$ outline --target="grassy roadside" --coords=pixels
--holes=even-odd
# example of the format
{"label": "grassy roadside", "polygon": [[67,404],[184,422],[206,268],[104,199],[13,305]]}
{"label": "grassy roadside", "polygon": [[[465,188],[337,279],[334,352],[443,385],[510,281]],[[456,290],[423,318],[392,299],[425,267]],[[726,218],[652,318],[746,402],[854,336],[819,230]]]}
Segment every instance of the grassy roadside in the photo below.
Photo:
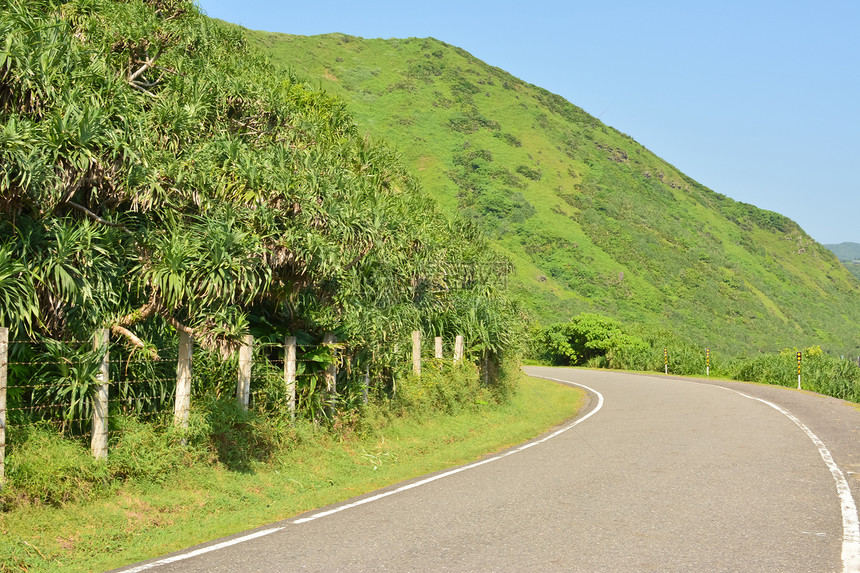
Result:
{"label": "grassy roadside", "polygon": [[0,515],[0,571],[82,571],[105,570],[290,517],[303,512],[443,468],[462,464],[528,439],[573,416],[583,403],[584,395],[580,390],[526,376],[509,403],[451,415],[436,415],[422,420],[397,418],[380,429],[343,436],[320,432],[291,450],[277,454],[271,462],[254,464],[249,472],[237,472],[218,467],[179,468],[165,483],[127,483],[107,497],[59,508],[31,506]]}

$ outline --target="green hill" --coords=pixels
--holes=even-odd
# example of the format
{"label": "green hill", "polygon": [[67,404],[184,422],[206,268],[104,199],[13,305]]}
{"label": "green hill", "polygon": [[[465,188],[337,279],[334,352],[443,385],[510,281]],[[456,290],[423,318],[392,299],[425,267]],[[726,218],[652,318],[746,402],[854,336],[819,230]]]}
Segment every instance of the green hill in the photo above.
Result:
{"label": "green hill", "polygon": [[835,254],[840,261],[860,261],[860,243],[846,242],[838,244],[823,245]]}
{"label": "green hill", "polygon": [[465,51],[434,39],[369,40],[338,34],[309,37],[249,31],[251,39],[266,49],[274,61],[317,83],[331,93],[343,97],[360,127],[397,147],[424,187],[446,211],[459,211],[476,221],[516,266],[512,285],[540,323],[556,322],[583,311],[597,311],[626,321],[671,328],[695,342],[735,353],[819,344],[837,353],[855,348],[860,315],[860,283],[824,248],[787,217],[738,202],[702,186],[637,143],[561,98],[474,58]]}
{"label": "green hill", "polygon": [[860,243],[846,242],[838,244],[823,245],[827,248],[832,251],[848,270],[860,280]]}

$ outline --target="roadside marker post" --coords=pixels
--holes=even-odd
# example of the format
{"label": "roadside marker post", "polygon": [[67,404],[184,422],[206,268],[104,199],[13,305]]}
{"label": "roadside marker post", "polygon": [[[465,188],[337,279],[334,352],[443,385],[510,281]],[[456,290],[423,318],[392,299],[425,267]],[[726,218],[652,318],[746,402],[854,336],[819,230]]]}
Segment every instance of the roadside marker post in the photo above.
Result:
{"label": "roadside marker post", "polygon": [[706,348],[706,376],[709,377],[710,357],[710,350]]}
{"label": "roadside marker post", "polygon": [[668,352],[666,347],[664,347],[664,370],[665,374],[668,374]]}
{"label": "roadside marker post", "polygon": [[798,384],[798,389],[802,389],[801,386],[801,359],[802,355],[800,351],[798,351],[797,354],[797,362]]}

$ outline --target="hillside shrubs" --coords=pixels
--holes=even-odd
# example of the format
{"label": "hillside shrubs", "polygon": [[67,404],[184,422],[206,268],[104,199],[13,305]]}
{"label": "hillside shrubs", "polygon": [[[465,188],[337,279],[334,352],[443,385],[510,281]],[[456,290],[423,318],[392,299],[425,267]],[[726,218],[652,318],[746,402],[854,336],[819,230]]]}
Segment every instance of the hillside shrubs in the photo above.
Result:
{"label": "hillside shrubs", "polygon": [[516,167],[516,172],[525,177],[531,180],[536,181],[540,181],[542,178],[542,173],[539,169],[534,169],[524,165],[520,165]]}
{"label": "hillside shrubs", "polygon": [[[532,355],[554,365],[582,366],[644,372],[662,372],[667,369],[670,374],[686,376],[704,376],[707,370],[707,349],[691,343],[666,330],[641,327],[628,327],[617,321],[595,314],[581,314],[568,322],[550,326],[532,333]],[[786,349],[781,352],[751,356],[726,357],[722,352],[710,351],[710,373],[711,377],[797,387],[797,349]],[[860,367],[854,361],[827,355],[818,345],[802,349],[802,388],[841,399],[860,403]]]}

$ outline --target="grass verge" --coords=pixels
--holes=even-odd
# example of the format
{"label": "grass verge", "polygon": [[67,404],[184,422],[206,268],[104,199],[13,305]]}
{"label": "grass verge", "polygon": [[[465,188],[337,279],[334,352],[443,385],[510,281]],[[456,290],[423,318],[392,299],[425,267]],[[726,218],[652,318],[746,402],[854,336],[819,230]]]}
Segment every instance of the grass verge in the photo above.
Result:
{"label": "grass verge", "polygon": [[130,481],[99,499],[57,507],[30,505],[0,515],[0,571],[89,571],[110,569],[276,521],[437,470],[466,463],[531,438],[574,415],[584,403],[582,390],[526,376],[507,403],[454,414],[427,415],[422,418],[395,418],[380,427],[344,436],[318,430],[294,447],[276,454],[268,463],[253,463],[247,471],[232,471],[220,466],[181,467],[163,483]]}

